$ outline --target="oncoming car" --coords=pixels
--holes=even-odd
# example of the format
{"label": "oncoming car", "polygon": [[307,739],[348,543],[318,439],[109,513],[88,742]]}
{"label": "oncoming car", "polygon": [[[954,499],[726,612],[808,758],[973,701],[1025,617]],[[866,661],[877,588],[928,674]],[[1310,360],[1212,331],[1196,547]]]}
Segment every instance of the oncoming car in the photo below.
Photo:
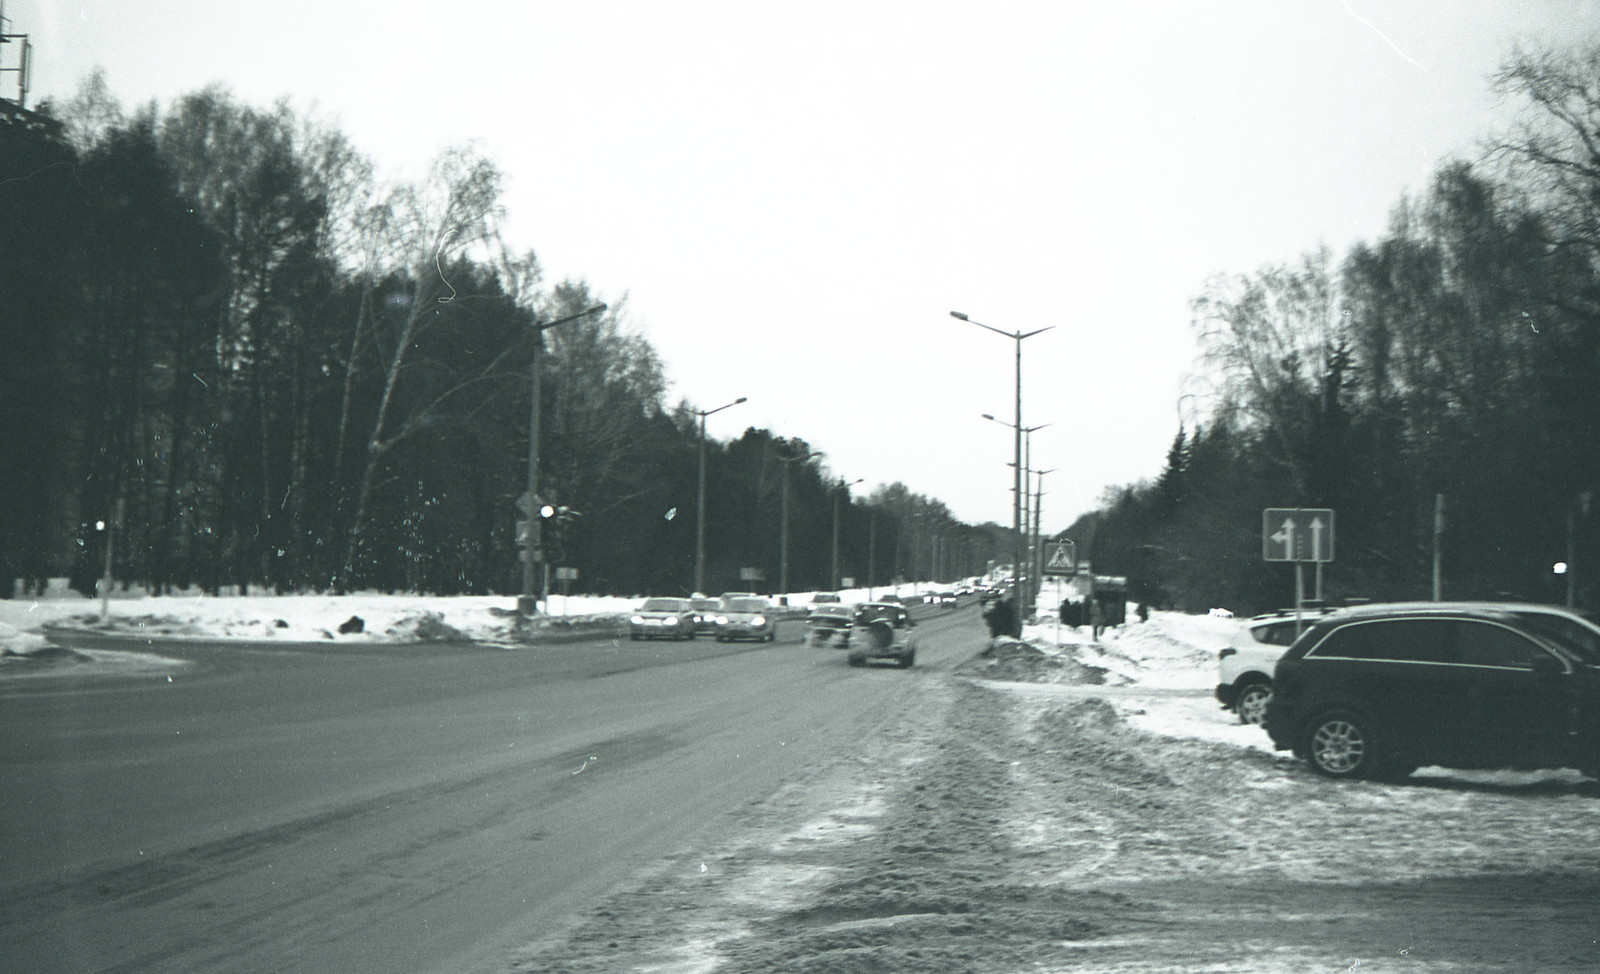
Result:
{"label": "oncoming car", "polygon": [[765,598],[734,597],[725,599],[716,617],[715,639],[720,642],[742,639],[769,642],[775,641],[776,621],[773,612]]}
{"label": "oncoming car", "polygon": [[717,599],[696,596],[689,600],[695,614],[695,633],[712,632],[716,630],[716,617],[721,608],[722,603]]}
{"label": "oncoming car", "polygon": [[695,636],[695,612],[690,600],[675,598],[651,598],[645,600],[640,607],[630,618],[630,635],[633,640],[652,638],[689,639]]}

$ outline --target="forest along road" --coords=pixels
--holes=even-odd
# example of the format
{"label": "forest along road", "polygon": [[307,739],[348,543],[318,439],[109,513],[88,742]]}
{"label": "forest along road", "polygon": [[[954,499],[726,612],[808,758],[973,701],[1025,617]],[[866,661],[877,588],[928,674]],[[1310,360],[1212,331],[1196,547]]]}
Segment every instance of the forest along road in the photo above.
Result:
{"label": "forest along road", "polygon": [[785,622],[771,645],[608,641],[516,650],[469,645],[248,647],[174,642],[139,646],[186,664],[139,676],[23,678],[0,681],[0,966],[18,972],[166,971],[462,971],[502,969],[512,948],[548,935],[644,868],[722,837],[732,814],[812,776],[918,707],[924,686],[983,645],[982,623],[971,606],[922,618],[917,669],[849,668],[841,651],[803,646],[799,622]]}

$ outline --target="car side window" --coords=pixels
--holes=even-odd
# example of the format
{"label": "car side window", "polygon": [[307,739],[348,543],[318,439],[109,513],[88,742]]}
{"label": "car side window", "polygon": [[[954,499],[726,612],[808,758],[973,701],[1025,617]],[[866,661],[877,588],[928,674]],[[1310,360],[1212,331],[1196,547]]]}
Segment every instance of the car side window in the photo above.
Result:
{"label": "car side window", "polygon": [[1294,642],[1296,635],[1296,624],[1292,621],[1286,621],[1260,626],[1253,630],[1253,636],[1257,642],[1270,645],[1287,647]]}
{"label": "car side window", "polygon": [[1524,669],[1532,669],[1532,656],[1545,651],[1526,637],[1502,626],[1482,622],[1462,621],[1455,624],[1455,632],[1459,662],[1469,665]]}
{"label": "car side window", "polygon": [[1353,623],[1339,627],[1307,656],[1407,662],[1455,662],[1447,620],[1419,620],[1384,620]]}

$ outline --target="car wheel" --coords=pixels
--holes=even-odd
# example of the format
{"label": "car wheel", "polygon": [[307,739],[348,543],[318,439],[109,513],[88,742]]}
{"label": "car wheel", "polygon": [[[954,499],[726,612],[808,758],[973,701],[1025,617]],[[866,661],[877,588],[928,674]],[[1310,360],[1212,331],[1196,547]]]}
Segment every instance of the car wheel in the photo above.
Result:
{"label": "car wheel", "polygon": [[1259,725],[1264,721],[1267,705],[1272,693],[1270,685],[1261,683],[1251,683],[1240,689],[1234,703],[1234,708],[1243,724]]}
{"label": "car wheel", "polygon": [[642,638],[640,634],[636,633],[629,634],[632,641],[638,641]]}
{"label": "car wheel", "polygon": [[852,650],[847,657],[848,666],[856,667],[864,667],[867,661],[864,653]]}
{"label": "car wheel", "polygon": [[908,651],[900,657],[900,667],[909,669],[913,666],[915,657],[914,651]]}
{"label": "car wheel", "polygon": [[1378,764],[1377,741],[1367,718],[1349,711],[1331,711],[1320,716],[1311,723],[1306,736],[1305,748],[1310,767],[1319,773],[1332,778],[1359,778],[1372,776]]}

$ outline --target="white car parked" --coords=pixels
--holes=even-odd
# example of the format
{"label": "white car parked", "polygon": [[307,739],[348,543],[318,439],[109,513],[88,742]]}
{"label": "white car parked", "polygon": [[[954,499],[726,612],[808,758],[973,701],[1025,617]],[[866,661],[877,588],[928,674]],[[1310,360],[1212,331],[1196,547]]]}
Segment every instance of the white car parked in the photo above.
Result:
{"label": "white car parked", "polygon": [[1303,613],[1299,627],[1292,611],[1253,617],[1241,627],[1239,637],[1218,653],[1219,681],[1214,694],[1224,708],[1235,711],[1243,724],[1262,724],[1271,694],[1274,665],[1296,638],[1298,630],[1308,628],[1320,617],[1318,612]]}

